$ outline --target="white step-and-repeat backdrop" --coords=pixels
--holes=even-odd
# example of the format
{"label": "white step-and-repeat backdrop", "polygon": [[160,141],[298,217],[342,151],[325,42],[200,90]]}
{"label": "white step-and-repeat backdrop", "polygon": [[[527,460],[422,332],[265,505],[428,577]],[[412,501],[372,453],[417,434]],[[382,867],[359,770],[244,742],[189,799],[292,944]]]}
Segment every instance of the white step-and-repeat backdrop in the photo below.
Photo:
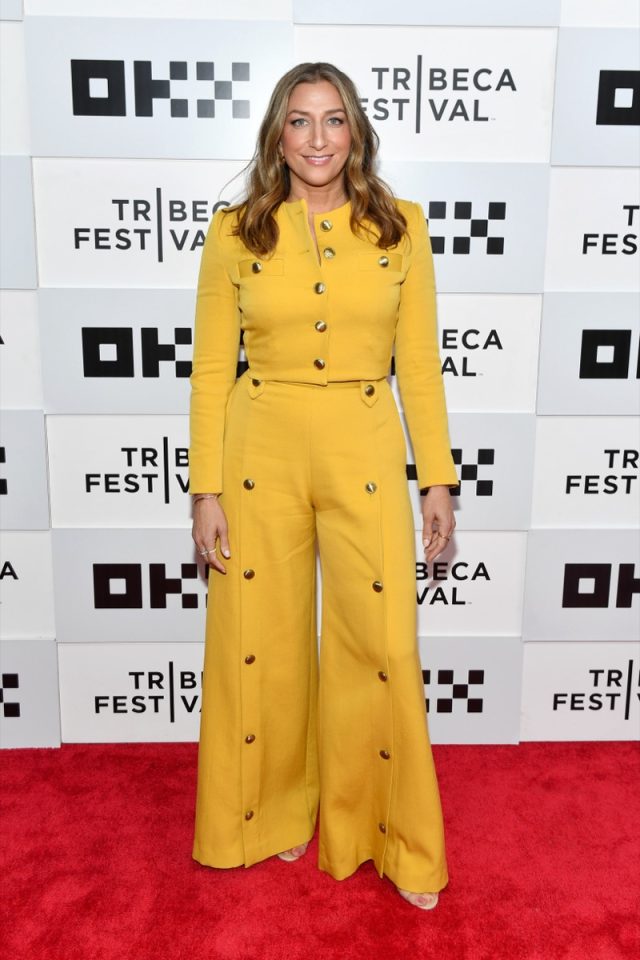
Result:
{"label": "white step-and-repeat backdrop", "polygon": [[188,484],[188,399],[196,279],[204,235],[215,205],[236,199],[270,90],[283,71],[303,60],[330,60],[352,76],[382,141],[381,172],[400,196],[420,201],[428,218],[436,267],[440,340],[454,455],[460,474],[455,543],[427,570],[421,560],[419,497],[408,436],[407,471],[416,517],[416,597],[429,726],[435,743],[516,743],[522,740],[623,740],[638,737],[640,660],[639,445],[640,27],[636,0],[397,0],[234,0],[1,0],[1,367],[0,508],[2,512],[0,729],[3,747],[55,746],[63,742],[196,741],[198,734],[207,581],[193,549]]}

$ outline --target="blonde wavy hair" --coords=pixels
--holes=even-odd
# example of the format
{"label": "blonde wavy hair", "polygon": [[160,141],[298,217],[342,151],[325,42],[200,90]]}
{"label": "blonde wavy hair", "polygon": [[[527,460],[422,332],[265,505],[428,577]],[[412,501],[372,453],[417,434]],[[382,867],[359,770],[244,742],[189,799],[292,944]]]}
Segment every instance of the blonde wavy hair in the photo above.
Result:
{"label": "blonde wavy hair", "polygon": [[278,241],[279,231],[274,215],[279,205],[288,198],[290,191],[290,176],[287,164],[281,160],[278,146],[285,124],[289,99],[294,88],[301,83],[315,83],[324,79],[334,85],[342,99],[351,134],[351,147],[344,171],[345,189],[351,204],[350,226],[354,233],[364,232],[373,233],[371,225],[376,228],[376,246],[386,249],[397,245],[407,231],[407,221],[397,207],[393,193],[387,184],[375,174],[373,168],[380,140],[362,107],[353,81],[335,66],[324,62],[298,64],[281,77],[274,89],[259,131],[255,153],[248,167],[247,195],[244,200],[225,209],[227,213],[237,212],[238,220],[233,232],[254,255],[265,256],[273,251]]}

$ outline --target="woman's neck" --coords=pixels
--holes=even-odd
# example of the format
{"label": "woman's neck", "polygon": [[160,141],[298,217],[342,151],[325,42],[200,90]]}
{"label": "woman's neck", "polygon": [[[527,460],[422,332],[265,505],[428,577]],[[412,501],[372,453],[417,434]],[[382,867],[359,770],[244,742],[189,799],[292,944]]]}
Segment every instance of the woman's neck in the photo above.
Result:
{"label": "woman's neck", "polygon": [[348,201],[348,197],[343,187],[341,186],[333,186],[326,189],[310,190],[292,189],[288,198],[288,202],[294,202],[303,199],[306,203],[310,215],[315,214],[328,212],[341,206]]}

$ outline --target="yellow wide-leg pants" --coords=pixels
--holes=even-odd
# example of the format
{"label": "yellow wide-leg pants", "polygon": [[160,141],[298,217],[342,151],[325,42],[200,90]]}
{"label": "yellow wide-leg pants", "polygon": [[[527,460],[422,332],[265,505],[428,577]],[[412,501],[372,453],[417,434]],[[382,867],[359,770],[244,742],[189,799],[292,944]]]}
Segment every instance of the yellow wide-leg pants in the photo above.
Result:
{"label": "yellow wide-leg pants", "polygon": [[[388,379],[309,384],[255,379],[249,369],[234,383],[226,408],[222,494],[219,499],[228,520],[231,558],[220,557],[228,572],[210,570],[206,629],[193,858],[211,867],[247,866],[312,838],[320,808],[318,866],[338,880],[350,876],[364,860],[373,859],[377,872],[407,890],[437,892],[448,883],[441,804],[429,737],[417,636],[414,526],[406,476],[406,445],[398,410]],[[322,571],[322,621],[319,656],[316,632],[316,542]]]}

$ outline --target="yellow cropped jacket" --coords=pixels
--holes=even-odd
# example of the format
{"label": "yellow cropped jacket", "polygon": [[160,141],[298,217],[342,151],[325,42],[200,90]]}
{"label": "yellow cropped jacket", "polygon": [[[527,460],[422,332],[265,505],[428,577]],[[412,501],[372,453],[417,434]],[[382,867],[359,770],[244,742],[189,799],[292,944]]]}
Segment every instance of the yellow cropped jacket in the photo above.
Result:
{"label": "yellow cropped jacket", "polygon": [[306,201],[282,202],[276,214],[280,232],[277,248],[267,259],[255,256],[231,231],[236,221],[235,214],[218,210],[211,220],[202,253],[197,292],[190,412],[189,476],[191,493],[222,491],[222,462],[226,405],[236,377],[241,329],[251,377],[259,379],[325,384],[334,380],[378,379],[388,375],[395,341],[395,372],[421,488],[438,484],[457,485],[458,481],[450,449],[446,407],[437,337],[434,268],[428,229],[421,205],[403,199],[396,202],[408,221],[408,233],[396,248],[383,251],[370,239],[353,235],[349,225],[350,203],[313,218],[320,252],[319,261],[309,226]]}

